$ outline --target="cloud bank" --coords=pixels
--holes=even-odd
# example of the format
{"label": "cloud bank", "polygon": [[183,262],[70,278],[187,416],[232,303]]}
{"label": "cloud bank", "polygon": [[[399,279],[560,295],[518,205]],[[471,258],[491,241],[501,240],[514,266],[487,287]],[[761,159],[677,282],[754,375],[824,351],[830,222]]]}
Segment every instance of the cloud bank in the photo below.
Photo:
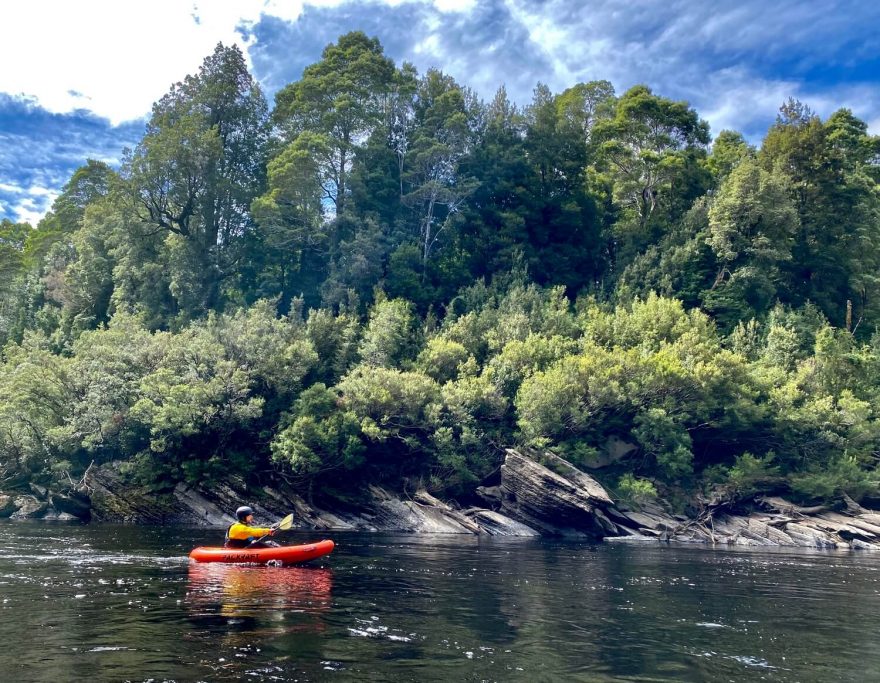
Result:
{"label": "cloud bank", "polygon": [[740,130],[757,143],[786,97],[801,98],[823,116],[844,105],[880,131],[880,4],[851,1],[792,0],[695,3],[685,0],[648,1],[518,0],[227,0],[127,2],[92,0],[70,3],[34,0],[29,3],[6,3],[0,10],[0,22],[9,29],[0,46],[0,60],[15,67],[0,70],[0,216],[36,221],[74,169],[89,157],[117,161],[123,146],[136,144],[152,102],[161,97],[172,83],[193,72],[219,41],[239,44],[249,57],[253,73],[269,96],[300,75],[304,67],[320,58],[321,49],[344,32],[357,29],[378,37],[395,61],[412,61],[421,71],[437,66],[488,99],[503,82],[513,100],[525,105],[539,79],[558,92],[582,80],[609,79],[619,91],[643,82],[665,96],[690,101],[717,132],[727,127]]}

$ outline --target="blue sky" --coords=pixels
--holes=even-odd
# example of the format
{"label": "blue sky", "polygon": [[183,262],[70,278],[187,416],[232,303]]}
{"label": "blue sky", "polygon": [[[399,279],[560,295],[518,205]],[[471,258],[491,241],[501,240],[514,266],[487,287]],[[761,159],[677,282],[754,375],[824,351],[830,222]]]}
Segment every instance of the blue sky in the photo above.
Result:
{"label": "blue sky", "polygon": [[690,101],[716,132],[728,127],[740,130],[757,143],[773,120],[778,107],[789,95],[803,100],[824,117],[842,105],[850,108],[880,134],[880,3],[865,1],[803,0],[687,0],[528,0],[199,0],[131,0],[34,0],[0,5],[0,24],[6,28],[0,51],[0,217],[37,222],[74,169],[90,157],[116,163],[124,147],[137,143],[151,106],[176,81],[195,71],[217,42],[240,44],[248,56],[253,73],[269,97],[318,59],[324,46],[349,30],[359,29],[379,37],[392,59],[412,61],[421,71],[436,65],[488,99],[502,82],[515,101],[526,104],[537,81],[546,82],[556,93],[579,81],[608,78],[620,92],[637,83],[646,83],[661,95]]}

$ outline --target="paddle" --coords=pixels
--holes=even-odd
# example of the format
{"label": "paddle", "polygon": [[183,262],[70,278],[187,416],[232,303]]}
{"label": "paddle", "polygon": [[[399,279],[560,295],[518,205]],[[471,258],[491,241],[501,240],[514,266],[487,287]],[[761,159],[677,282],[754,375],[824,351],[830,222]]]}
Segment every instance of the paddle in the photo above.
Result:
{"label": "paddle", "polygon": [[[279,522],[270,527],[274,530],[288,530],[292,527],[293,517],[293,513],[290,513]],[[249,543],[248,547],[260,542],[261,542],[272,534],[267,534]]]}

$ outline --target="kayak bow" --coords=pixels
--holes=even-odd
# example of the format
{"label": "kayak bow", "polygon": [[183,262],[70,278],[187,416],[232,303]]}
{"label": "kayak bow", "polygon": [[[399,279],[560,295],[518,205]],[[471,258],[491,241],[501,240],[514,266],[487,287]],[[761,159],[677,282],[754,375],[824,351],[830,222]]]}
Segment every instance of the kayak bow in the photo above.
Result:
{"label": "kayak bow", "polygon": [[310,544],[262,548],[249,548],[233,549],[221,547],[198,547],[191,551],[189,556],[191,560],[198,562],[248,563],[256,564],[279,563],[286,565],[309,561],[329,554],[336,547],[333,540],[323,540]]}

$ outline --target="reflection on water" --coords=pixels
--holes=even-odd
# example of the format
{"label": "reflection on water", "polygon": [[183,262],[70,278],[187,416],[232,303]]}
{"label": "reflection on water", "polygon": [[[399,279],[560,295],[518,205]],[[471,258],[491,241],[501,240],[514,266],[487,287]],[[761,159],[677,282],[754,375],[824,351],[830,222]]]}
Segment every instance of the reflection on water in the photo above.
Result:
{"label": "reflection on water", "polygon": [[[6,538],[0,556],[0,681],[295,681],[468,681],[766,680],[815,682],[880,680],[880,641],[873,635],[880,626],[880,555],[836,552],[756,552],[702,548],[598,546],[575,542],[339,533],[334,554],[301,568],[187,563],[190,548],[211,541],[211,529],[0,524]],[[292,534],[291,542],[309,542],[309,536]]]}
{"label": "reflection on water", "polygon": [[283,610],[318,615],[331,607],[332,569],[308,566],[276,567],[249,566],[215,563],[191,563],[188,569],[188,583],[185,602],[192,608],[191,615],[195,617],[217,613],[224,617],[233,618],[256,617],[268,610]]}
{"label": "reflection on water", "polygon": [[185,601],[192,630],[219,634],[218,646],[222,650],[243,653],[256,654],[260,652],[255,642],[264,642],[294,635],[300,639],[326,632],[326,624],[322,616],[331,606],[332,572],[329,568],[304,566],[300,567],[271,567],[228,565],[217,563],[200,564],[192,563],[188,569],[188,580]]}

